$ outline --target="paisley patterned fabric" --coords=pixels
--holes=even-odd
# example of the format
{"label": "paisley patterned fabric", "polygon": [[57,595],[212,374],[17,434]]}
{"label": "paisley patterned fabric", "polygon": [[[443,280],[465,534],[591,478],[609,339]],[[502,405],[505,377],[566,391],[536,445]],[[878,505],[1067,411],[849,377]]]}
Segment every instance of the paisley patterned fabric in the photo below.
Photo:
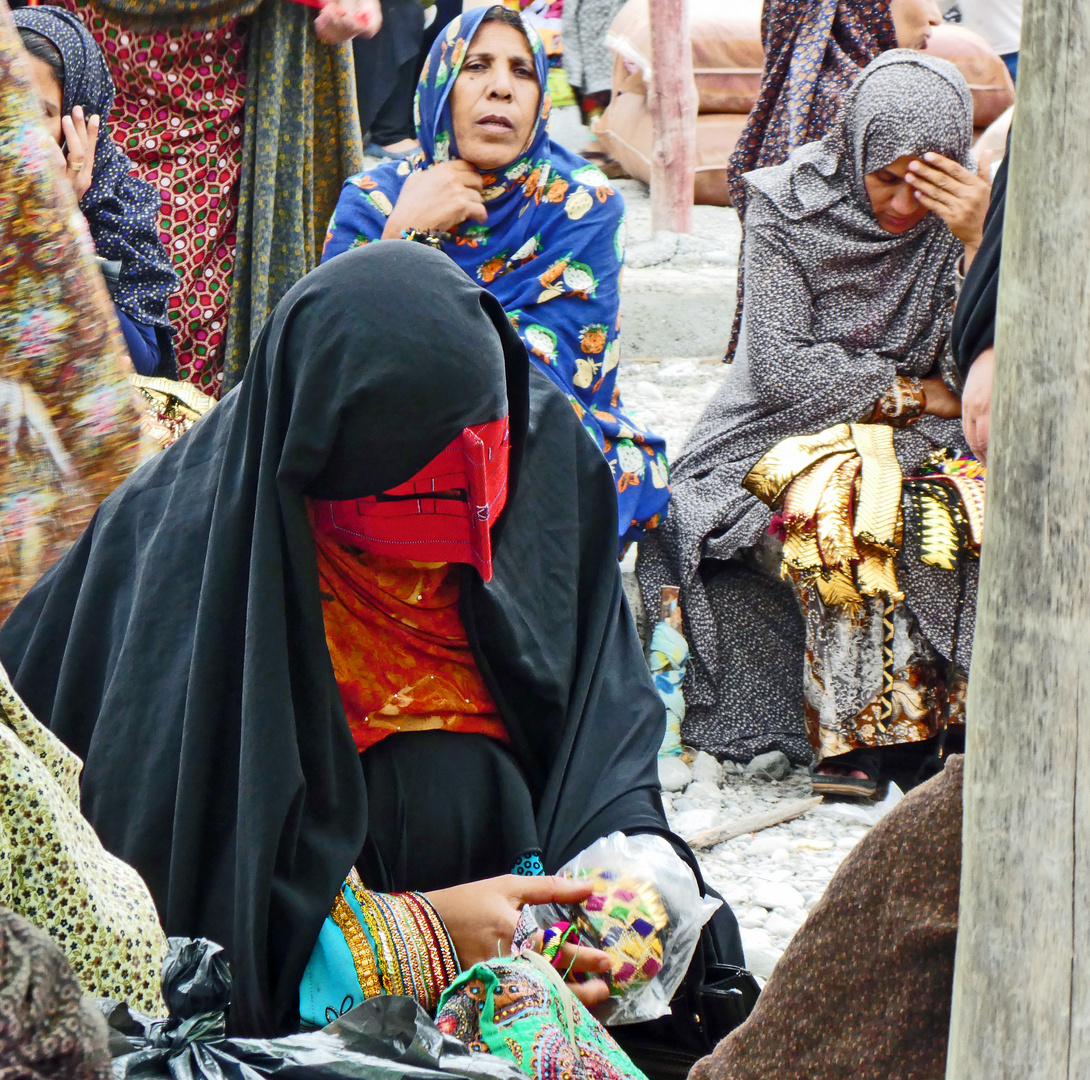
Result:
{"label": "paisley patterned fabric", "polygon": [[83,19],[103,51],[118,91],[114,123],[116,135],[141,177],[157,187],[162,197],[160,232],[182,284],[170,302],[179,375],[214,396],[241,373],[261,326],[277,301],[317,263],[327,219],[343,177],[362,162],[350,45],[326,46],[313,35],[311,8],[284,0],[221,2],[182,0],[60,0]]}
{"label": "paisley patterned fabric", "polygon": [[[619,344],[620,275],[625,253],[626,231],[623,201],[600,170],[550,140],[547,125],[551,104],[547,88],[548,58],[534,29],[523,24],[533,51],[541,93],[538,116],[527,149],[503,171],[485,175],[487,224],[462,223],[443,241],[443,250],[474,279],[499,298],[534,361],[567,395],[583,425],[610,462],[618,494],[618,536],[622,547],[662,520],[670,497],[664,441],[638,425],[625,414],[616,385]],[[473,36],[489,8],[478,8],[453,21],[436,40],[423,68],[416,101],[417,133],[423,151],[411,161],[383,163],[346,181],[329,228],[323,261],[361,244],[377,241],[409,173],[458,156],[448,99]]]}
{"label": "paisley patterned fabric", "polygon": [[139,437],[137,415],[130,401],[124,366],[124,347],[102,278],[93,261],[94,249],[68,184],[56,173],[47,156],[47,136],[40,126],[40,110],[23,73],[23,49],[6,6],[0,3],[0,430],[3,434],[0,479],[0,621],[29,587],[81,533],[99,502],[136,466]]}
{"label": "paisley patterned fabric", "polygon": [[435,1021],[440,1030],[461,1040],[471,1051],[496,1054],[514,1062],[528,1075],[536,1080],[640,1080],[644,1077],[610,1035],[556,977],[537,968],[526,957],[510,960],[494,960],[479,964],[465,972],[444,992]]}
{"label": "paisley patterned fabric", "polygon": [[66,1080],[106,1080],[111,1075],[107,1024],[92,1001],[85,999],[66,959],[49,937],[17,914],[0,908],[0,1074],[7,1080],[43,1080],[62,1077]]}
{"label": "paisley patterned fabric", "polygon": [[[950,666],[923,635],[912,613],[902,602],[890,602],[881,597],[868,597],[857,607],[824,605],[814,585],[792,581],[806,620],[806,662],[804,670],[804,709],[807,731],[816,762],[863,748],[879,748],[929,740],[938,734],[945,723],[964,724],[966,681],[960,673],[949,679]],[[892,680],[886,704],[887,689],[884,682],[887,649]]]}
{"label": "paisley patterned fabric", "polygon": [[342,545],[315,530],[320,586],[326,639],[349,725],[361,753],[393,732],[441,729],[475,732],[507,741],[507,731],[478,669],[458,611],[460,566],[452,564],[411,564]]}
{"label": "paisley patterned fabric", "polygon": [[20,914],[45,931],[63,949],[86,994],[123,1000],[151,1016],[165,1012],[159,993],[159,969],[167,945],[150,894],[138,873],[105,851],[89,823],[80,814],[78,779],[83,763],[30,714],[14,690],[5,672],[0,668],[0,904]]}

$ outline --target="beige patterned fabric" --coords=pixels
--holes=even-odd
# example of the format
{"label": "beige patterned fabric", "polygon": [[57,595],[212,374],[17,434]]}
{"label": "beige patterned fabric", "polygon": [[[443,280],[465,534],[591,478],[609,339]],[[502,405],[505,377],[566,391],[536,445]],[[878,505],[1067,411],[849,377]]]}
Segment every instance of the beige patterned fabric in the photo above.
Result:
{"label": "beige patterned fabric", "polygon": [[142,1012],[158,1016],[165,1012],[159,992],[159,968],[167,945],[150,894],[136,871],[106,852],[79,809],[78,779],[83,763],[30,714],[0,667],[0,904],[18,913],[49,934],[65,953],[85,994],[123,1000]]}

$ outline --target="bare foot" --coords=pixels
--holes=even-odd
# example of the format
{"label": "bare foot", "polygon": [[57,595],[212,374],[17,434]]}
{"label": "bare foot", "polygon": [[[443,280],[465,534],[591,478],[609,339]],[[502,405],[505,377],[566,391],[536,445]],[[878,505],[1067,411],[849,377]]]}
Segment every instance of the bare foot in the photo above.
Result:
{"label": "bare foot", "polygon": [[843,766],[824,764],[815,769],[817,775],[833,777],[845,777],[864,780],[870,779],[867,773],[857,769],[853,770]]}

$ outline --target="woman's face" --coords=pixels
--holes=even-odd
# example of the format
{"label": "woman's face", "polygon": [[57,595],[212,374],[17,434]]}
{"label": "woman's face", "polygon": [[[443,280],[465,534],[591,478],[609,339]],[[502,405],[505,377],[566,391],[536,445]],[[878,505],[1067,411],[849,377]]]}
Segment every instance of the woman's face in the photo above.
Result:
{"label": "woman's face", "polygon": [[935,0],[891,0],[890,9],[899,47],[915,50],[925,50],[935,28],[942,23],[942,15]]}
{"label": "woman's face", "polygon": [[519,30],[501,22],[489,21],[481,25],[471,42],[464,63],[451,91],[450,100],[454,135],[460,157],[483,171],[492,171],[510,165],[523,151],[529,142],[538,112],[540,92],[533,56],[527,39]]}
{"label": "woman's face", "polygon": [[867,193],[877,220],[884,230],[892,234],[900,234],[908,231],[925,218],[930,211],[918,201],[914,190],[905,179],[909,165],[916,157],[905,154],[884,168],[865,175],[864,179]]}
{"label": "woman's face", "polygon": [[62,88],[48,63],[26,52],[25,56],[33,89],[43,111],[45,125],[51,136],[59,145],[62,140],[61,114],[62,100]]}

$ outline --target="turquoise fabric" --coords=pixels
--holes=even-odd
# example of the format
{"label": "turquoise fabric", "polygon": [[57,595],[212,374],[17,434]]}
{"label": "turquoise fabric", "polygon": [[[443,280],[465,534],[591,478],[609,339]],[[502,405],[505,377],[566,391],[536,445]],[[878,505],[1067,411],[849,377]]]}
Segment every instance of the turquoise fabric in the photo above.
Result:
{"label": "turquoise fabric", "polygon": [[[327,915],[301,982],[299,1007],[301,1026],[304,1030],[323,1027],[362,1002],[365,997],[358,978],[352,953],[340,929],[331,917]],[[346,883],[342,888],[342,895],[359,922],[375,955],[376,944],[367,929],[362,910],[350,886]]]}
{"label": "turquoise fabric", "polygon": [[667,713],[666,729],[663,742],[659,752],[659,756],[677,756],[681,754],[681,724],[685,715],[685,703],[682,688],[689,657],[689,647],[683,635],[664,621],[657,624],[652,635],[649,659],[649,664],[656,688],[665,705]]}

